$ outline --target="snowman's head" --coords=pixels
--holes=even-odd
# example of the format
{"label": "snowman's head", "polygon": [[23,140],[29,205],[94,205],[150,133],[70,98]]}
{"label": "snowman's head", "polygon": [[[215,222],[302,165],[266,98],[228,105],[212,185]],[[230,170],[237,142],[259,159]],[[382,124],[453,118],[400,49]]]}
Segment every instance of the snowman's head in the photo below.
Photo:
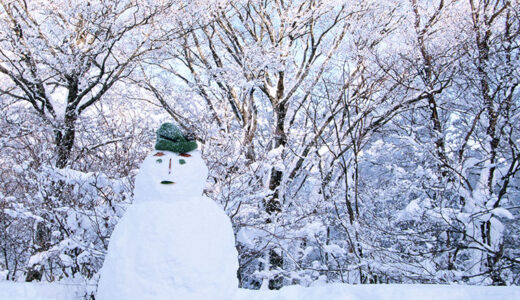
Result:
{"label": "snowman's head", "polygon": [[[205,184],[208,174],[208,169],[198,150],[194,150],[186,153],[177,153],[164,151],[158,153],[165,153],[160,164],[162,164],[163,174],[160,184],[166,186],[167,190],[167,193],[173,193],[177,196],[189,197],[202,195]],[[158,163],[156,159],[156,166]]]}
{"label": "snowman's head", "polygon": [[162,201],[171,202],[188,200],[202,195],[208,174],[208,169],[198,150],[194,150],[186,153],[177,153],[169,151],[154,151],[146,158],[141,167],[135,181],[134,202]]}
{"label": "snowman's head", "polygon": [[197,144],[193,139],[185,135],[174,125],[170,123],[164,123],[157,132],[157,142],[155,146],[156,150],[148,156],[142,165],[136,178],[134,194],[134,201],[138,202],[147,201],[177,201],[194,197],[201,197],[208,174],[208,169],[201,156],[200,152],[196,150]]}

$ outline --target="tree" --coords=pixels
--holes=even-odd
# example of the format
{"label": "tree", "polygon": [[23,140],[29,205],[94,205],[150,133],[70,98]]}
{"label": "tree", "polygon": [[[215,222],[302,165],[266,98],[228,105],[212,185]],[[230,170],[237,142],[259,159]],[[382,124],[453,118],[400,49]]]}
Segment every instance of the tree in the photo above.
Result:
{"label": "tree", "polygon": [[[220,3],[219,7],[213,10],[211,22],[207,24],[200,23],[200,28],[185,36],[183,43],[171,47],[170,55],[186,68],[186,73],[173,70],[164,63],[161,67],[171,72],[183,81],[193,87],[208,106],[214,121],[223,129],[240,132],[247,159],[252,163],[269,150],[279,149],[282,158],[287,155],[285,148],[288,142],[288,115],[291,110],[298,110],[302,102],[309,98],[315,86],[319,81],[332,57],[336,53],[349,26],[346,20],[356,14],[356,8],[343,4],[337,7],[326,1],[293,1],[289,2],[273,1],[231,1]],[[282,184],[284,173],[278,168],[272,166],[265,188],[267,194],[263,201],[263,208],[267,214],[265,222],[276,223],[277,215],[282,212],[283,192]],[[283,268],[283,259],[279,249],[272,248],[269,252],[268,267],[273,270]],[[280,279],[271,279],[270,288],[278,288],[282,285]],[[259,128],[258,118],[271,121]]]}
{"label": "tree", "polygon": [[55,165],[59,168],[65,168],[70,160],[76,134],[76,124],[78,117],[94,104],[100,101],[106,92],[118,82],[130,75],[136,62],[157,46],[157,42],[161,37],[154,35],[158,16],[167,12],[172,3],[146,5],[131,1],[100,2],[96,1],[79,2],[29,1],[1,0],[1,17],[0,22],[3,29],[0,38],[0,73],[7,84],[1,87],[1,93],[26,104],[26,109],[32,111],[41,121],[43,125],[51,127],[54,132],[55,156]]}
{"label": "tree", "polygon": [[[255,217],[266,219],[266,224],[250,224],[272,234],[271,239],[262,251],[254,253],[257,257],[271,288],[280,288],[285,267],[283,256],[289,249],[283,245],[283,233],[277,229],[282,226],[290,227],[291,220],[286,218],[284,210],[295,201],[296,195],[285,195],[294,186],[304,185],[309,171],[318,165],[305,163],[314,152],[328,144],[332,157],[331,164],[342,161],[346,180],[348,161],[343,159],[353,147],[358,154],[361,150],[361,142],[401,111],[427,96],[420,94],[399,99],[393,95],[394,87],[384,90],[388,76],[377,64],[372,52],[379,50],[380,43],[395,29],[398,18],[392,16],[396,9],[372,2],[315,2],[246,1],[242,2],[222,2],[197,29],[185,35],[182,42],[171,44],[163,49],[166,53],[163,61],[152,63],[150,69],[161,68],[163,73],[149,71],[144,85],[174,118],[185,119],[187,114],[201,121],[192,123],[204,134],[203,124],[209,117],[225,140],[213,145],[242,145],[244,150],[227,152],[244,157],[233,160],[233,166],[222,167],[226,172],[238,168],[241,175],[248,174],[252,194],[263,194],[261,201],[263,212]],[[194,92],[206,108],[202,115],[187,107],[183,96],[189,91],[192,96]],[[258,205],[237,197],[230,213],[238,218],[246,207]],[[332,171],[328,168],[324,174],[324,186],[337,184],[338,179],[325,174]],[[355,30],[364,27],[380,33],[367,36],[364,31]],[[206,144],[211,149],[211,140],[217,138],[214,130]],[[375,16],[385,9],[389,9],[382,19]],[[351,222],[355,219],[352,206],[349,211]],[[172,75],[185,85],[179,84],[165,74]],[[220,164],[227,159],[214,158]],[[249,257],[243,260],[251,263],[255,261]],[[307,195],[302,199],[308,199],[315,195]]]}
{"label": "tree", "polygon": [[131,75],[137,62],[150,53],[166,38],[175,32],[173,28],[161,23],[161,32],[155,30],[164,15],[169,14],[175,3],[166,1],[159,4],[147,4],[134,1],[0,1],[0,83],[0,98],[2,118],[2,166],[0,170],[4,184],[0,190],[0,221],[2,225],[1,268],[8,270],[9,279],[39,277],[48,281],[77,275],[88,280],[101,266],[109,235],[131,194],[131,180],[137,156],[142,155],[142,147],[129,147],[144,130],[135,124],[134,117],[128,111],[120,110],[125,104],[120,97],[116,106],[112,92],[121,95],[122,82]]}
{"label": "tree", "polygon": [[[394,223],[400,230],[416,234],[414,238],[402,239],[392,247],[406,251],[413,249],[408,257],[395,256],[395,263],[412,266],[417,277],[425,276],[423,280],[499,283],[512,282],[510,275],[515,260],[505,243],[503,233],[514,228],[501,229],[512,216],[505,207],[515,207],[515,202],[499,196],[497,191],[510,188],[511,172],[516,169],[516,144],[512,141],[517,134],[515,126],[510,126],[516,117],[511,112],[516,111],[515,96],[518,83],[517,66],[507,59],[519,54],[510,45],[518,36],[515,29],[518,23],[511,18],[515,13],[511,2],[497,2],[492,5],[486,2],[469,1],[465,2],[441,1],[425,3],[410,0],[411,24],[415,36],[410,43],[413,47],[402,53],[398,64],[393,64],[393,74],[407,74],[393,77],[401,86],[427,95],[427,102],[423,101],[408,112],[402,114],[391,122],[402,140],[394,145],[400,145],[408,154],[406,160],[398,160],[398,155],[388,159],[411,175],[399,175],[400,179],[410,186],[410,191],[397,196],[396,206],[409,202]],[[433,275],[421,275],[421,268],[429,271]],[[393,244],[387,240],[380,244]],[[495,201],[500,198],[508,202]],[[376,226],[380,230],[391,230]],[[423,161],[426,156],[431,161]],[[510,230],[508,234],[517,235]]]}
{"label": "tree", "polygon": [[[463,196],[464,210],[470,214],[471,225],[466,229],[473,239],[470,244],[475,245],[483,257],[479,268],[474,270],[471,276],[478,277],[483,276],[492,280],[493,284],[505,285],[505,278],[509,268],[503,268],[514,260],[505,249],[501,220],[512,218],[503,205],[514,205],[507,196],[510,184],[518,170],[517,137],[519,133],[515,112],[519,109],[518,94],[519,80],[517,59],[520,55],[516,46],[520,37],[520,24],[517,11],[518,1],[498,1],[493,4],[483,1],[469,0],[469,13],[471,28],[468,33],[467,53],[471,68],[467,73],[472,78],[464,77],[469,98],[476,102],[479,110],[467,139],[479,141],[481,148],[475,156],[483,160],[472,168],[479,176],[478,180],[472,180],[467,173],[466,181],[472,183],[466,187],[466,192]],[[460,158],[464,158],[468,153],[459,152]]]}

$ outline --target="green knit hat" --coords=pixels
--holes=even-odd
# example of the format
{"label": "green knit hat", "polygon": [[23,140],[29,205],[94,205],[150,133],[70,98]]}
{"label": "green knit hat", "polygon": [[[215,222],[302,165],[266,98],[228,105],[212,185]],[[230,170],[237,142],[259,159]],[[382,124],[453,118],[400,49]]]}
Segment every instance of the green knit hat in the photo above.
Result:
{"label": "green knit hat", "polygon": [[157,131],[157,140],[155,146],[155,150],[163,150],[170,151],[178,153],[186,153],[196,149],[197,148],[197,144],[194,139],[187,139],[180,129],[171,123],[163,123]]}

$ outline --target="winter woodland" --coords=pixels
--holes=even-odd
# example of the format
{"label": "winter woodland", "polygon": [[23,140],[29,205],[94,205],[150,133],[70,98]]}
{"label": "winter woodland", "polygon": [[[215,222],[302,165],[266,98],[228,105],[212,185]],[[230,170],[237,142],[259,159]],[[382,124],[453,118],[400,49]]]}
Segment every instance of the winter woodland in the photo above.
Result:
{"label": "winter woodland", "polygon": [[113,228],[133,200],[134,177],[146,155],[153,149],[156,128],[167,120],[196,135],[210,174],[203,194],[217,202],[231,219],[239,255],[239,287],[253,289],[326,283],[455,283],[479,285],[519,285],[520,277],[520,0],[160,0],[0,0],[0,281],[56,281],[76,278],[95,288]]}

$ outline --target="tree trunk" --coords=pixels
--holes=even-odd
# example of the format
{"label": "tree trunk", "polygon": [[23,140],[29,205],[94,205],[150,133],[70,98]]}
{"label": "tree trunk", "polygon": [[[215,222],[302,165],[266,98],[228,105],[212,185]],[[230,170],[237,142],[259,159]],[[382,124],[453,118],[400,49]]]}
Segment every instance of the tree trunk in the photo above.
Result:
{"label": "tree trunk", "polygon": [[56,157],[56,161],[55,166],[61,169],[66,167],[69,162],[72,150],[74,144],[75,134],[76,128],[75,128],[77,117],[75,111],[67,109],[64,119],[63,126],[55,131]]}
{"label": "tree trunk", "polygon": [[[279,189],[282,182],[283,172],[272,167],[269,183],[269,190],[272,191],[272,195],[266,200],[265,207],[267,213],[274,217],[283,210],[282,208]],[[274,130],[275,135],[273,143],[273,149],[280,147],[285,147],[287,141],[287,137],[285,131],[284,124],[287,111],[287,106],[285,102],[278,102],[275,108],[276,123],[275,132]],[[269,253],[269,262],[271,270],[283,268],[283,254],[278,252],[273,248]],[[280,289],[283,285],[283,277],[279,276],[275,276],[274,278],[269,280],[269,289]],[[273,219],[269,218],[266,222],[271,223]]]}
{"label": "tree trunk", "polygon": [[[276,169],[272,168],[271,174],[269,182],[269,189],[274,192],[271,197],[267,200],[266,205],[266,212],[270,214],[277,213],[281,212],[281,205],[279,197],[279,189],[283,176],[283,172]],[[287,111],[285,103],[277,106],[275,112],[276,116],[276,120],[275,137],[273,144],[273,149],[280,147],[285,147],[287,140],[286,134],[284,128],[284,123]]]}

